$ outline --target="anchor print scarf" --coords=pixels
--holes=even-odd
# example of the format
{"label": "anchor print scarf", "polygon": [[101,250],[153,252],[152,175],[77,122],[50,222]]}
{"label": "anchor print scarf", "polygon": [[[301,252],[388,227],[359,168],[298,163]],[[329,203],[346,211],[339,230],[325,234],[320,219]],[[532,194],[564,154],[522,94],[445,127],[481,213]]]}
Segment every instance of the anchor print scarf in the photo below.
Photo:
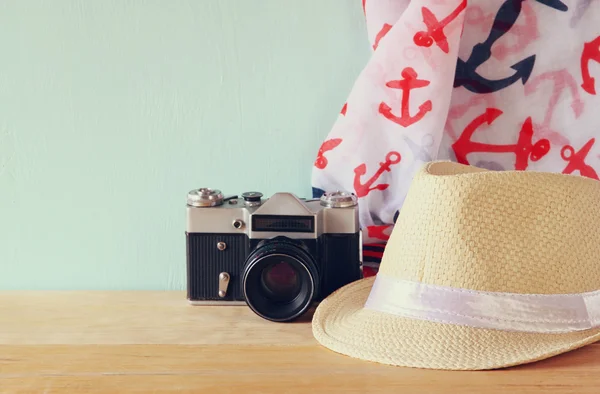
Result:
{"label": "anchor print scarf", "polygon": [[358,76],[331,129],[319,148],[312,172],[313,197],[318,197],[326,190],[344,190],[354,192],[358,198],[362,230],[365,277],[375,273],[393,225],[414,174],[425,162],[433,160],[450,160],[495,170],[536,170],[578,175],[598,179],[600,162],[600,86],[600,0],[361,0],[372,52],[363,70]]}

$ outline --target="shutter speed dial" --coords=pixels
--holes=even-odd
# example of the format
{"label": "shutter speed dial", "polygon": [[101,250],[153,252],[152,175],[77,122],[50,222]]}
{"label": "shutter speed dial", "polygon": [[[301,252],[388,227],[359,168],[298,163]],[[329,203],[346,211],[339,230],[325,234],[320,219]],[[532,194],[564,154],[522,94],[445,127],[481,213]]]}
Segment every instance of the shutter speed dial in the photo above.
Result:
{"label": "shutter speed dial", "polygon": [[196,207],[211,207],[218,206],[223,204],[224,197],[221,190],[202,187],[203,188],[194,189],[188,193],[187,202],[188,205]]}

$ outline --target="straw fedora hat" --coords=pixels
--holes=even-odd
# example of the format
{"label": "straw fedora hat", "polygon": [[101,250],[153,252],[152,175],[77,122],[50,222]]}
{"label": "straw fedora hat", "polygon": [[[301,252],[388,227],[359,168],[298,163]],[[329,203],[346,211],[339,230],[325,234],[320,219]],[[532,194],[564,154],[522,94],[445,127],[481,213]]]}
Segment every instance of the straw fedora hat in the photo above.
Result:
{"label": "straw fedora hat", "polygon": [[600,182],[580,176],[528,171],[492,171],[451,162],[430,162],[416,174],[387,245],[377,276],[357,281],[337,290],[319,304],[313,317],[312,328],[314,336],[320,344],[338,353],[361,359],[390,365],[437,369],[474,370],[500,368],[537,361],[584,346],[600,339]]}

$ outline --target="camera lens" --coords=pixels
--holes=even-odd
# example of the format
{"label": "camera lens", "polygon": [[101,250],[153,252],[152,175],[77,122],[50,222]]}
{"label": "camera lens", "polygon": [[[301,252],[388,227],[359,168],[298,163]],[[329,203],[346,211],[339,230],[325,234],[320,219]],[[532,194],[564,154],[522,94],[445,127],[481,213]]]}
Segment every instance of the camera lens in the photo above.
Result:
{"label": "camera lens", "polygon": [[280,261],[275,260],[274,262],[263,270],[261,278],[262,291],[270,297],[279,299],[281,301],[291,301],[297,296],[300,291],[299,279],[299,275],[293,266],[282,260]]}
{"label": "camera lens", "polygon": [[256,249],[247,259],[243,276],[243,283],[245,299],[250,308],[258,315],[268,320],[277,321],[290,321],[300,316],[308,309],[315,294],[318,282],[318,275],[314,261],[310,255],[301,247],[291,242],[279,238],[273,240],[269,240]]}

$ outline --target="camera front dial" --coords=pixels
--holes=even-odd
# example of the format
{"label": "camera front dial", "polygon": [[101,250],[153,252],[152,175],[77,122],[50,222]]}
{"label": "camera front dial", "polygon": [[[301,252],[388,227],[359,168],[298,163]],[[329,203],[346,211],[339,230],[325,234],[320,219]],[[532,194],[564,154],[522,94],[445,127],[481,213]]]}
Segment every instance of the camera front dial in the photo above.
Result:
{"label": "camera front dial", "polygon": [[247,304],[256,314],[268,320],[279,322],[290,321],[295,319],[302,315],[310,306],[319,282],[318,274],[314,260],[303,248],[281,237],[263,242],[247,259],[243,274],[243,290]]}

